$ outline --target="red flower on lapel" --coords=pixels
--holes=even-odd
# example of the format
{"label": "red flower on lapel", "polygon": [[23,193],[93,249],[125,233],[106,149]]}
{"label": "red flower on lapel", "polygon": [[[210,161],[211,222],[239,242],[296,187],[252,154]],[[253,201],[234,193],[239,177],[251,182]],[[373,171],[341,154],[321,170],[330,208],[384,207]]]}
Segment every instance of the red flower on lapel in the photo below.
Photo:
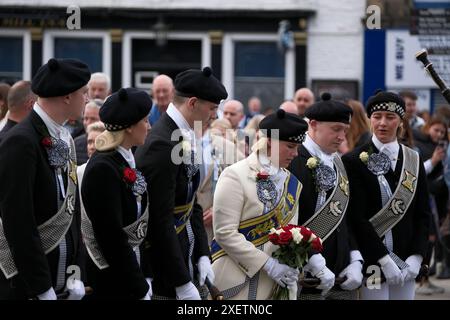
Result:
{"label": "red flower on lapel", "polygon": [[137,178],[136,172],[132,168],[126,167],[123,170],[123,178],[126,183],[131,185],[134,184]]}
{"label": "red flower on lapel", "polygon": [[260,171],[262,172],[258,172],[256,177],[257,179],[257,181],[262,180],[266,180],[268,179],[270,175],[266,172],[264,171]]}
{"label": "red flower on lapel", "polygon": [[45,137],[41,140],[41,144],[46,148],[51,148],[53,145],[51,138],[52,137],[47,136]]}

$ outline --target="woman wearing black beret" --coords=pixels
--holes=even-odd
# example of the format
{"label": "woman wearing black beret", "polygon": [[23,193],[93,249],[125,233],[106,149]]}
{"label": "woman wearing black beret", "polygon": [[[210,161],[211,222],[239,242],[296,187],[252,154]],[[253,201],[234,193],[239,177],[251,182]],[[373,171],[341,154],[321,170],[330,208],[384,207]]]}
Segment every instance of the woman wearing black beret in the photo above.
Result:
{"label": "woman wearing black beret", "polygon": [[[368,100],[366,107],[373,133],[372,139],[342,158],[348,173],[350,188],[349,220],[365,262],[364,274],[368,276],[361,289],[361,298],[367,300],[414,300],[415,279],[419,272],[423,258],[426,254],[428,242],[429,210],[426,176],[423,164],[417,152],[398,142],[397,137],[401,128],[401,121],[405,114],[405,102],[395,93],[379,91]],[[378,284],[374,278],[379,278],[382,274],[386,281]]]}
{"label": "woman wearing black beret", "polygon": [[87,165],[82,184],[81,193],[85,210],[82,214],[82,233],[89,256],[86,267],[88,280],[93,289],[92,299],[150,299],[152,293],[150,270],[146,269],[145,256],[140,249],[143,245],[147,230],[148,218],[146,182],[140,172],[135,169],[135,162],[131,147],[144,144],[149,128],[147,119],[152,103],[148,94],[133,88],[122,89],[108,97],[100,110],[100,119],[105,123],[106,131],[96,138],[96,151],[93,155]]}

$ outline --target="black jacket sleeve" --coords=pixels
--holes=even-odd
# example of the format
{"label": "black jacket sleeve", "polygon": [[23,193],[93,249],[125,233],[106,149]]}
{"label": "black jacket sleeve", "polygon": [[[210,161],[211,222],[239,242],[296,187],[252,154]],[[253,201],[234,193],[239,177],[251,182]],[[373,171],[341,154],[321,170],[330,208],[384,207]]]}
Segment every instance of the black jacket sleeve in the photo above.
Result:
{"label": "black jacket sleeve", "polygon": [[356,162],[349,156],[344,156],[342,159],[346,168],[349,180],[350,192],[350,201],[347,211],[349,224],[355,238],[359,246],[361,253],[366,261],[377,261],[388,253],[387,249],[373,227],[369,220],[365,216],[367,200],[368,195],[363,180],[358,172],[358,168],[362,165]]}
{"label": "black jacket sleeve", "polygon": [[[4,232],[12,253],[19,275],[25,283],[33,296],[43,293],[52,287],[51,275],[47,259],[42,246],[36,223],[33,202],[34,195],[36,170],[38,148],[26,135],[15,135],[3,141],[0,147],[0,208]],[[20,167],[16,164],[20,160]]]}
{"label": "black jacket sleeve", "polygon": [[181,167],[175,165],[171,159],[172,146],[170,143],[161,140],[153,144],[151,148],[147,148],[137,159],[139,167],[145,176],[149,188],[148,192],[149,198],[150,221],[148,234],[150,245],[152,264],[158,264],[158,269],[164,270],[163,279],[161,279],[167,287],[174,288],[185,284],[191,280],[188,268],[185,262],[176,231],[174,227],[174,220],[173,216],[175,204],[176,182],[177,172]]}
{"label": "black jacket sleeve", "polygon": [[140,268],[134,252],[128,241],[128,237],[123,229],[122,214],[122,206],[120,194],[122,193],[121,186],[122,181],[115,169],[109,164],[102,162],[98,162],[87,168],[83,180],[81,192],[86,211],[91,221],[95,236],[105,258],[111,268],[120,271],[121,277],[117,279],[110,280],[120,282],[122,288],[127,288],[132,295],[137,298],[141,298],[145,296],[149,287]]}

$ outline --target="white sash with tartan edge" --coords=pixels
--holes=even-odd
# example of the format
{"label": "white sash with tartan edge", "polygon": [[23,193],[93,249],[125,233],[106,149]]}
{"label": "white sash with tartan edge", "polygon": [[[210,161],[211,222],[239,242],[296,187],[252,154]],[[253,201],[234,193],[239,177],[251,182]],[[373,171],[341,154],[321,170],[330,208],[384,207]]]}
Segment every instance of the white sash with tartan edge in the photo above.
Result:
{"label": "white sash with tartan edge", "polygon": [[[89,255],[98,268],[102,270],[109,267],[108,263],[104,257],[99,245],[95,237],[94,231],[91,222],[86,213],[85,210],[82,210],[81,217],[81,228],[83,239],[87,249]],[[139,246],[146,237],[148,224],[149,215],[148,204],[145,211],[136,221],[131,224],[122,228],[128,237],[128,242],[133,249]]]}
{"label": "white sash with tartan edge", "polygon": [[335,156],[333,160],[336,167],[338,180],[331,195],[318,211],[303,224],[309,228],[324,241],[325,241],[340,224],[345,214],[349,201],[349,184],[345,168],[339,156]]}
{"label": "white sash with tartan edge", "polygon": [[[68,183],[66,196],[62,205],[56,214],[42,224],[37,227],[41,241],[42,247],[46,255],[47,254],[57,247],[64,238],[71,225],[75,208],[75,204],[77,184],[75,149],[72,138],[71,140],[71,149],[70,153],[71,157],[68,168],[67,179]],[[0,268],[7,280],[19,273],[16,266],[8,243],[5,236],[1,217],[0,220]]]}
{"label": "white sash with tartan edge", "polygon": [[419,156],[417,152],[402,144],[403,156],[404,154],[400,179],[397,187],[394,193],[381,210],[377,213],[369,220],[380,238],[382,237],[398,223],[404,216],[404,214],[408,209],[415,195],[419,170]]}

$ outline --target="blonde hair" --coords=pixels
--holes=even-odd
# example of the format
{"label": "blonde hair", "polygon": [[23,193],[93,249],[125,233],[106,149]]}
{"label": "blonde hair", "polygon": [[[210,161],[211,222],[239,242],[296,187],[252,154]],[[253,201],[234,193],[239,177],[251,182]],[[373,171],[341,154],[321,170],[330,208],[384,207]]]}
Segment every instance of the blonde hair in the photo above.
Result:
{"label": "blonde hair", "polygon": [[97,137],[95,141],[95,147],[97,151],[105,151],[112,150],[118,147],[123,141],[125,137],[125,130],[121,130],[119,131],[105,131],[98,136]]}

